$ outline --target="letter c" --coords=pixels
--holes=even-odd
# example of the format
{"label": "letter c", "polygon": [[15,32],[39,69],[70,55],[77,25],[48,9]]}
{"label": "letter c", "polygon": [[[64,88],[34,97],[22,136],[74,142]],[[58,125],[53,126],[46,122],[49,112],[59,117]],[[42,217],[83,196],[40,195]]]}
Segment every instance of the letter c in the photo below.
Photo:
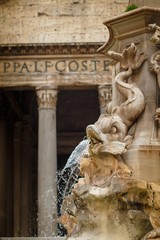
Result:
{"label": "letter c", "polygon": [[[64,72],[65,70],[65,60],[60,60],[56,62],[55,66],[56,70],[60,72]],[[63,66],[59,66],[60,63],[64,63],[64,65]]]}

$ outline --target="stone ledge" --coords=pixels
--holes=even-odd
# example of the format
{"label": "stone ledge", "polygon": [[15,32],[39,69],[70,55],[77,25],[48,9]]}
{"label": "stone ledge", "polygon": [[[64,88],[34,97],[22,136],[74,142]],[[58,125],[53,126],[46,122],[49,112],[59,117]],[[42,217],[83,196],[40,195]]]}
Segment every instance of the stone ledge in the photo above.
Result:
{"label": "stone ledge", "polygon": [[101,47],[103,43],[101,42],[97,43],[93,43],[90,42],[86,43],[80,43],[76,44],[72,43],[63,44],[58,43],[48,44],[21,44],[9,45],[11,44],[6,45],[0,44],[0,56],[19,56],[38,55],[72,55],[83,54],[81,55],[88,54],[99,54],[101,53],[97,53],[97,49]]}

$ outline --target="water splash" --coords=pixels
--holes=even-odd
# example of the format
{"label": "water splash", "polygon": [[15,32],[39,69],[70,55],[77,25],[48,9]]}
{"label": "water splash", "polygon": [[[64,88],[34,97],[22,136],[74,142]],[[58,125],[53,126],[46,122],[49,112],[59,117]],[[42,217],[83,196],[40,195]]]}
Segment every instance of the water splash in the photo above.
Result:
{"label": "water splash", "polygon": [[57,180],[58,194],[59,194],[58,201],[60,206],[61,204],[61,203],[64,197],[70,193],[73,186],[77,181],[79,176],[79,162],[82,157],[86,154],[88,153],[89,140],[88,139],[84,139],[78,144],[69,157],[66,164],[62,170],[58,172]]}
{"label": "water splash", "polygon": [[[66,164],[62,170],[57,172],[57,190],[58,196],[57,200],[58,214],[60,217],[61,213],[61,208],[64,197],[71,193],[71,191],[74,185],[78,180],[79,176],[79,164],[80,160],[84,155],[88,153],[88,149],[89,143],[88,139],[84,139],[78,144],[69,157]],[[58,234],[59,236],[63,236],[66,235],[66,231],[63,226],[59,223],[58,224]]]}

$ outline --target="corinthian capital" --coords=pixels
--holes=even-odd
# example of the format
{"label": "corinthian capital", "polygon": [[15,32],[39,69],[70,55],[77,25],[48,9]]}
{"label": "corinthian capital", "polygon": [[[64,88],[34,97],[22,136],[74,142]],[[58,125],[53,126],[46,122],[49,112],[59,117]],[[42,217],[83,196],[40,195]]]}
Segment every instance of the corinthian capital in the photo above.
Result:
{"label": "corinthian capital", "polygon": [[56,109],[57,95],[57,88],[48,86],[43,86],[45,87],[40,87],[36,89],[37,95],[38,108],[41,109]]}
{"label": "corinthian capital", "polygon": [[106,107],[106,106],[112,99],[112,88],[111,84],[107,84],[109,85],[100,85],[98,88],[99,95],[99,99],[100,107]]}

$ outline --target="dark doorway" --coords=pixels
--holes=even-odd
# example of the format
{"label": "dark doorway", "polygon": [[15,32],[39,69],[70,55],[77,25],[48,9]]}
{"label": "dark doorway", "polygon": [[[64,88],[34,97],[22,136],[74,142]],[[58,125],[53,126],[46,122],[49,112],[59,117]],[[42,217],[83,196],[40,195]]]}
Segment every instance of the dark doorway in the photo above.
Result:
{"label": "dark doorway", "polygon": [[[2,165],[5,161],[5,172],[1,186],[5,195],[3,198],[3,204],[6,208],[5,217],[0,219],[1,226],[3,226],[3,230],[0,235],[4,237],[37,236],[37,188],[38,142],[38,110],[36,95],[36,91],[32,89],[5,89],[0,91],[0,113],[1,123],[4,123],[6,127],[6,133],[2,133],[6,135],[6,150],[4,159],[0,160]],[[86,90],[60,90],[58,94],[57,109],[57,140],[58,170],[62,170],[70,154],[78,144],[86,135],[85,130],[87,125],[95,122],[99,115],[99,110],[98,93],[96,89],[88,89]]]}
{"label": "dark doorway", "polygon": [[58,165],[58,169],[62,169],[67,160],[68,157],[74,149],[78,144],[86,135],[86,126],[95,122],[99,116],[99,110],[98,93],[96,89],[90,89],[88,90],[63,90],[59,91],[58,97],[57,108],[57,141]]}

